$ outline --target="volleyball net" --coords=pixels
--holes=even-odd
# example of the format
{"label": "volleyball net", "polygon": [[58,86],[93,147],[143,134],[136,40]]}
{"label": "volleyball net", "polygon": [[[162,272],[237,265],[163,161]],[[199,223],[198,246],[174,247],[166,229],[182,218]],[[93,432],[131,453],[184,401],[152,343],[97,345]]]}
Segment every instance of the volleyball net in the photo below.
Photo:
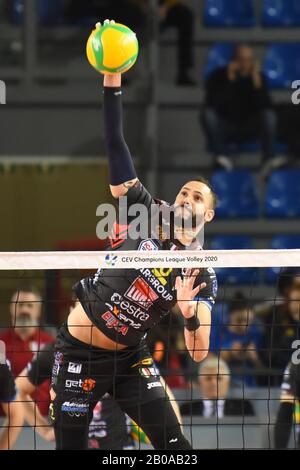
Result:
{"label": "volleyball net", "polygon": [[[6,354],[18,387],[16,399],[25,409],[23,422],[18,423],[13,416],[14,401],[3,401],[0,435],[5,432],[11,448],[35,449],[54,448],[53,436],[48,415],[50,399],[50,372],[38,361],[46,344],[54,342],[58,330],[65,321],[76,300],[72,292],[72,286],[81,279],[94,274],[99,268],[103,269],[101,275],[105,277],[105,268],[114,269],[116,277],[119,269],[146,269],[163,281],[175,269],[214,268],[218,281],[218,293],[212,309],[210,345],[207,357],[199,364],[192,360],[185,345],[183,316],[177,307],[150,331],[146,339],[154,361],[155,373],[164,378],[166,395],[171,392],[170,398],[180,416],[183,432],[195,449],[251,448],[274,448],[279,406],[286,394],[293,403],[294,411],[288,434],[288,447],[297,448],[300,422],[300,407],[296,387],[284,372],[289,363],[298,363],[300,312],[300,250],[210,250],[197,252],[193,251],[43,252],[0,252],[1,306],[0,338],[6,345]],[[151,448],[146,435],[141,429],[109,401],[113,396],[100,397],[95,408],[89,434],[89,446],[94,449],[135,448]],[[59,367],[59,360],[49,345],[47,354],[54,366]],[[30,375],[28,364],[36,358],[34,381]],[[143,364],[142,374],[152,376],[151,364]],[[13,444],[14,438],[11,429],[18,429],[18,443]],[[26,366],[29,380],[21,382],[22,374]],[[79,411],[69,403],[69,413],[76,415]],[[80,366],[73,364],[74,382]],[[93,387],[93,381],[78,386]]]}

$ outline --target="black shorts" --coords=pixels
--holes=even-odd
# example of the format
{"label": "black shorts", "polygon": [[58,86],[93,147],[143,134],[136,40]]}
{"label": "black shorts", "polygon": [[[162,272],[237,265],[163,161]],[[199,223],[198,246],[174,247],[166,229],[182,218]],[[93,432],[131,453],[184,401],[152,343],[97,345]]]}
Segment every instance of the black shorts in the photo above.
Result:
{"label": "black shorts", "polygon": [[65,324],[59,331],[55,347],[55,357],[52,375],[52,387],[60,403],[60,412],[69,414],[76,413],[76,403],[79,403],[78,414],[85,414],[91,413],[95,404],[105,393],[109,393],[120,405],[123,410],[139,403],[144,403],[166,397],[166,392],[160,381],[159,372],[154,364],[147,346],[144,341],[135,346],[131,346],[119,351],[112,351],[88,345],[71,336]]}
{"label": "black shorts", "polygon": [[154,364],[146,344],[142,342],[135,346],[131,346],[119,351],[110,351],[90,346],[79,341],[70,335],[65,325],[58,334],[52,377],[52,402],[50,406],[50,416],[54,429],[57,449],[87,449],[89,425],[92,418],[94,408],[99,399],[106,393],[110,394],[116,401],[124,412],[128,414],[145,432],[155,449],[191,449],[190,445],[183,435],[173,408],[160,379],[159,373]]}

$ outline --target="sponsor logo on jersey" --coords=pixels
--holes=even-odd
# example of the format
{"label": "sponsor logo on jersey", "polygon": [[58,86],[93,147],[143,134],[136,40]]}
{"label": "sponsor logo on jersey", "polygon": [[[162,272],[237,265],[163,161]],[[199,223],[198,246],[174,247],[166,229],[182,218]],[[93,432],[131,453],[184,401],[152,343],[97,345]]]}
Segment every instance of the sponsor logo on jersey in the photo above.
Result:
{"label": "sponsor logo on jersey", "polygon": [[86,401],[82,400],[78,399],[80,400],[65,401],[62,406],[61,409],[63,412],[67,412],[70,417],[78,417],[83,416],[88,413],[89,409],[89,405]]}
{"label": "sponsor logo on jersey", "polygon": [[68,368],[68,372],[76,374],[80,374],[82,369],[82,364],[78,363],[69,362]]}
{"label": "sponsor logo on jersey", "polygon": [[95,388],[96,382],[94,379],[88,378],[83,381],[82,387],[84,391],[89,392],[93,390]]}
{"label": "sponsor logo on jersey", "polygon": [[82,379],[76,380],[67,379],[65,383],[65,387],[68,388],[80,388],[87,392],[89,392],[93,390],[95,388],[96,382],[94,379],[88,378],[87,379],[81,380]]}
{"label": "sponsor logo on jersey", "polygon": [[157,376],[157,372],[155,368],[153,367],[151,367],[147,368],[143,367],[139,369],[139,373],[144,377],[148,378],[155,377]]}
{"label": "sponsor logo on jersey", "polygon": [[154,276],[158,279],[161,284],[165,286],[167,283],[167,279],[173,270],[172,268],[155,268],[151,270]]}
{"label": "sponsor logo on jersey", "polygon": [[131,368],[136,367],[142,365],[144,365],[149,366],[153,364],[153,359],[150,357],[146,358],[145,358],[131,366]]}
{"label": "sponsor logo on jersey", "polygon": [[171,274],[172,269],[155,269],[151,270],[147,268],[141,268],[140,271],[141,273],[147,281],[165,301],[172,301],[174,297],[164,286],[168,283],[166,278]]}
{"label": "sponsor logo on jersey", "polygon": [[137,306],[132,304],[128,301],[123,299],[123,297],[118,293],[114,293],[111,297],[111,302],[116,305],[111,305],[108,301],[105,305],[113,312],[118,312],[117,315],[119,318],[121,312],[126,314],[131,315],[138,320],[143,322],[149,319],[149,314],[148,314],[142,310],[140,306]]}
{"label": "sponsor logo on jersey", "polygon": [[112,311],[114,315],[118,317],[120,320],[121,321],[125,323],[129,323],[132,328],[138,329],[141,327],[141,323],[135,323],[133,319],[128,317],[122,312],[120,308],[119,309],[116,305],[112,305],[107,302],[104,304]]}
{"label": "sponsor logo on jersey", "polygon": [[157,387],[162,387],[162,385],[160,381],[156,382],[151,382],[147,384],[147,389],[151,389]]}
{"label": "sponsor logo on jersey", "polygon": [[63,353],[57,352],[56,352],[54,358],[54,359],[57,364],[61,364],[63,361]]}
{"label": "sponsor logo on jersey", "polygon": [[137,304],[142,306],[146,311],[153,305],[154,301],[158,299],[158,295],[156,293],[147,283],[142,277],[137,277],[131,285],[124,295],[126,298]]}
{"label": "sponsor logo on jersey", "polygon": [[59,352],[56,352],[54,356],[54,361],[52,369],[52,375],[54,376],[58,376],[60,368],[60,365],[63,361],[63,354]]}
{"label": "sponsor logo on jersey", "polygon": [[83,382],[80,378],[78,381],[76,380],[67,379],[65,382],[65,387],[68,388],[82,388]]}
{"label": "sponsor logo on jersey", "polygon": [[101,315],[101,318],[105,321],[107,329],[114,329],[119,333],[120,333],[124,336],[127,334],[129,327],[124,325],[116,318],[112,312],[108,311],[105,312],[105,313]]}
{"label": "sponsor logo on jersey", "polygon": [[138,250],[145,251],[149,251],[158,250],[158,247],[153,240],[149,239],[148,239],[141,242],[138,248]]}

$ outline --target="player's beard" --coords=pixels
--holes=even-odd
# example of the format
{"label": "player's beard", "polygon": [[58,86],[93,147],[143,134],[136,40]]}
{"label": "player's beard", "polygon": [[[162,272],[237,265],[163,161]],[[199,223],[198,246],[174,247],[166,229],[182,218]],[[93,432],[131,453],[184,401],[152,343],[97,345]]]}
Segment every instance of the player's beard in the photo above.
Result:
{"label": "player's beard", "polygon": [[199,214],[193,213],[191,208],[183,205],[178,206],[174,206],[174,234],[176,238],[184,236],[193,239],[195,239],[198,233],[201,226],[202,218]]}

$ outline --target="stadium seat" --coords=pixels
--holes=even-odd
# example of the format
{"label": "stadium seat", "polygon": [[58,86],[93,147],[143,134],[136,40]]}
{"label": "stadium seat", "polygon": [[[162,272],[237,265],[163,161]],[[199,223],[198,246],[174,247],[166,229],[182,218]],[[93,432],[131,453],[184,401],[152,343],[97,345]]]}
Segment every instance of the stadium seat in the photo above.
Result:
{"label": "stadium seat", "polygon": [[205,0],[203,20],[205,26],[212,27],[253,27],[255,24],[255,13],[253,0]]}
{"label": "stadium seat", "polygon": [[[257,283],[259,271],[257,269],[249,268],[216,268],[215,270],[219,284],[250,284]],[[210,246],[210,250],[221,250],[244,249],[253,249],[254,247],[252,239],[250,237],[241,235],[229,235],[224,236],[218,236],[212,239]]]}
{"label": "stadium seat", "polygon": [[259,216],[259,201],[257,193],[256,184],[254,177],[249,171],[243,170],[224,171],[220,170],[213,174],[211,182],[214,189],[218,197],[218,204],[216,210],[217,216],[220,218],[255,218]]}
{"label": "stadium seat", "polygon": [[[282,235],[274,237],[271,241],[270,246],[271,249],[300,249],[300,235]],[[272,268],[267,268],[265,272],[265,276],[266,282],[271,283],[276,285],[278,280],[278,276],[284,267],[270,267]]]}
{"label": "stadium seat", "polygon": [[292,42],[294,43],[276,43],[269,45],[268,49],[267,49],[263,65],[263,71],[268,83],[271,88],[290,88],[292,82],[300,77],[300,43]]}
{"label": "stadium seat", "polygon": [[293,218],[300,217],[300,170],[292,169],[294,170],[282,169],[284,170],[279,170],[272,173],[267,184],[265,200],[265,215],[270,218]]}
{"label": "stadium seat", "polygon": [[[228,155],[239,154],[245,154],[256,153],[261,152],[261,145],[259,141],[246,141],[244,142],[232,142],[226,143],[226,152]],[[276,153],[280,154],[281,153],[287,153],[287,145],[281,142],[277,142],[276,145]]]}
{"label": "stadium seat", "polygon": [[262,22],[263,26],[271,27],[286,26],[300,26],[300,4],[299,0],[264,0],[263,4],[262,13]]}
{"label": "stadium seat", "polygon": [[[37,14],[39,23],[45,25],[56,24],[61,22],[63,18],[64,8],[64,0],[36,0],[37,10]],[[24,4],[24,0],[13,0],[12,9],[12,21],[17,24],[21,24],[23,22]]]}
{"label": "stadium seat", "polygon": [[221,67],[226,66],[232,57],[235,47],[235,43],[215,43],[210,49],[206,60],[206,64],[204,68],[204,77],[207,78],[212,72]]}

